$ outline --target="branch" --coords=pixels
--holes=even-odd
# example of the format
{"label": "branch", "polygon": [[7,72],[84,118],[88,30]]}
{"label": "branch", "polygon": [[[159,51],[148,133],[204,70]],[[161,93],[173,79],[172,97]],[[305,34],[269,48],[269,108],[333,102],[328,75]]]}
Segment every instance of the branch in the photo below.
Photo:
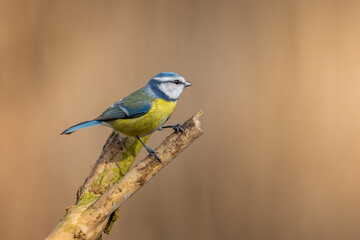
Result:
{"label": "branch", "polygon": [[[76,205],[69,210],[55,230],[49,235],[47,239],[97,239],[100,237],[105,225],[109,225],[108,220],[110,216],[115,216],[114,212],[133,194],[145,184],[157,173],[203,133],[200,127],[200,122],[198,118],[202,115],[202,110],[188,120],[183,125],[184,133],[179,132],[172,134],[165,139],[156,150],[162,161],[161,163],[152,157],[148,156],[122,178],[123,169],[130,168],[129,164],[125,164],[126,167],[121,167],[122,159],[128,155],[132,158],[131,164],[140,149],[138,142],[129,137],[124,140],[118,134],[112,134],[109,138],[101,155],[79,194],[79,199]],[[108,177],[106,169],[112,169],[108,166],[110,162],[118,168],[117,177],[121,181],[113,182],[104,181],[104,176]],[[129,147],[120,143],[122,142],[134,146],[133,151],[128,151]],[[116,165],[116,159],[120,161],[119,167]],[[119,160],[119,155],[123,156]],[[110,176],[109,180],[114,180]],[[99,193],[95,193],[98,189]],[[98,184],[99,181],[103,183]]]}

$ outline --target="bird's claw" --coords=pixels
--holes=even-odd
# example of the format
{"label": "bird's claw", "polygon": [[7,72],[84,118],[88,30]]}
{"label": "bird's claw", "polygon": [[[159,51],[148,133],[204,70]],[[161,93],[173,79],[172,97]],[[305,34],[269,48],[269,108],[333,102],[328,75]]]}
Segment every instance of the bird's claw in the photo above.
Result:
{"label": "bird's claw", "polygon": [[180,132],[185,133],[184,129],[183,129],[181,124],[176,124],[174,125],[163,126],[158,129],[160,130],[163,130],[165,128],[171,128],[176,132]]}
{"label": "bird's claw", "polygon": [[175,132],[180,132],[185,133],[184,129],[183,129],[181,124],[175,124],[177,125],[173,125],[173,128]]}
{"label": "bird's claw", "polygon": [[149,149],[148,153],[155,158],[160,162],[161,162],[161,161],[160,157],[156,154],[157,152],[151,149]]}

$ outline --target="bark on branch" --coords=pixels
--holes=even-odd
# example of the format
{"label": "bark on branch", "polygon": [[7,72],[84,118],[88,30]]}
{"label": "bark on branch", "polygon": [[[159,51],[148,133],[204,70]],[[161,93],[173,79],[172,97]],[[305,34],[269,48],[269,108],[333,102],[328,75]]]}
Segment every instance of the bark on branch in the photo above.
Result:
{"label": "bark on branch", "polygon": [[[199,112],[183,124],[184,133],[173,133],[164,140],[156,150],[162,161],[161,163],[149,155],[130,171],[129,170],[137,154],[140,150],[141,146],[135,138],[122,136],[115,133],[112,133],[104,147],[104,149],[90,175],[86,180],[83,187],[79,189],[77,202],[75,206],[71,207],[53,232],[49,235],[47,239],[101,239],[101,234],[105,227],[105,231],[109,231],[112,224],[113,216],[118,216],[117,209],[134,193],[150,180],[150,178],[162,169],[197,138],[201,136],[203,132],[200,127],[199,117],[202,115],[202,111]],[[147,137],[142,140],[146,141]]]}

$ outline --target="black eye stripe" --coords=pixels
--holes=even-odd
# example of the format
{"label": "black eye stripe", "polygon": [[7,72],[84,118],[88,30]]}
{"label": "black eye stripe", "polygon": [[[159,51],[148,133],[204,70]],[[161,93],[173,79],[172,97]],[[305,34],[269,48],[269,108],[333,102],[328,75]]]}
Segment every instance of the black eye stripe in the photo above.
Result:
{"label": "black eye stripe", "polygon": [[179,80],[167,80],[165,81],[157,80],[158,84],[167,83],[175,83],[175,81],[179,81],[179,84],[181,84],[185,85],[186,84]]}

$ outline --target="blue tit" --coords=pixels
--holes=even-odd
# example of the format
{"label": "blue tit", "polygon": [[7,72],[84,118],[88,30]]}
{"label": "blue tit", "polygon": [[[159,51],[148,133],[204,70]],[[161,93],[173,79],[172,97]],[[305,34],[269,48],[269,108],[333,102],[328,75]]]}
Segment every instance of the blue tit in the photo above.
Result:
{"label": "blue tit", "polygon": [[178,74],[170,72],[164,72],[156,75],[143,87],[116,102],[107,109],[98,117],[93,120],[80,123],[65,130],[62,134],[69,134],[77,130],[93,126],[100,125],[111,127],[116,131],[128,136],[132,136],[136,137],[151,155],[160,160],[155,151],[145,145],[140,138],[163,128],[172,128],[176,131],[183,131],[180,124],[163,126],[170,117],[173,112],[179,98],[184,89],[192,85],[192,83],[188,81],[183,77]]}

